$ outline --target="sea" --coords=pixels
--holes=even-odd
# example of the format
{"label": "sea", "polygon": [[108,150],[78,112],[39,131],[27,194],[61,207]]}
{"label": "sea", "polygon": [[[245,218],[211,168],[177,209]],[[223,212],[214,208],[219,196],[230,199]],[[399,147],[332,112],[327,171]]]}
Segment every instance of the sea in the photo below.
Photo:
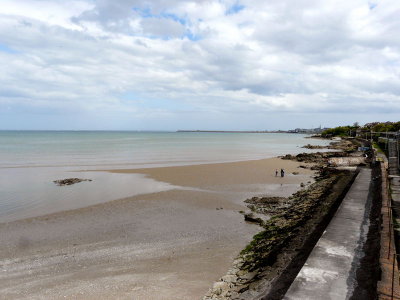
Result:
{"label": "sea", "polygon": [[[313,139],[306,139],[307,135],[283,133],[233,133],[211,132],[148,132],[126,131],[0,131],[0,223],[84,207],[131,196],[180,188],[164,182],[159,182],[140,174],[115,174],[104,170],[146,168],[253,160],[303,152],[314,151],[302,148],[305,144],[326,145],[328,141]],[[52,181],[72,177],[84,178],[93,180],[69,186],[58,186]]]}

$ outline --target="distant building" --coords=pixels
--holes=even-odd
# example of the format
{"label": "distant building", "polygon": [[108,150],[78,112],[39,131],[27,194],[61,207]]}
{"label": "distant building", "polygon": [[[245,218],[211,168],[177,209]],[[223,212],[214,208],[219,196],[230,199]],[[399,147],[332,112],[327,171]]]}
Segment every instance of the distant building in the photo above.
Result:
{"label": "distant building", "polygon": [[325,130],[330,128],[321,128],[321,126],[317,128],[307,129],[298,128],[291,130],[286,131],[289,133],[293,133],[310,134],[319,134],[323,132]]}

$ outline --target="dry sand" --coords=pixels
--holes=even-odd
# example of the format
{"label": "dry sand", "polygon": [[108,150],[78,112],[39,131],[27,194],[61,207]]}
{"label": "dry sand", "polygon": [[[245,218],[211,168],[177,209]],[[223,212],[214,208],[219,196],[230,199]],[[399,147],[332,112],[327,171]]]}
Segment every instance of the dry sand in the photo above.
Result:
{"label": "dry sand", "polygon": [[[40,217],[0,224],[0,299],[197,299],[201,298],[214,281],[226,272],[234,258],[260,228],[244,222],[238,211],[244,209],[243,200],[254,195],[289,195],[299,188],[299,183],[309,181],[312,172],[298,167],[298,163],[274,158],[254,161],[131,170],[113,170],[112,172],[128,172],[144,174],[154,179],[184,187],[176,190],[137,196],[70,211],[62,212]],[[286,171],[285,178],[275,177],[275,169],[283,167]],[[293,176],[292,171],[301,173]]]}

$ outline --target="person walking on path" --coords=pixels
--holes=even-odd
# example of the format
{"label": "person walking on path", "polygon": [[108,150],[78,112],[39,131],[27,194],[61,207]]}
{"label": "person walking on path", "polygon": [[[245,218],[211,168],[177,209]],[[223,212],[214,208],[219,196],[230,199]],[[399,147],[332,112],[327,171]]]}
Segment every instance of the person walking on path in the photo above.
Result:
{"label": "person walking on path", "polygon": [[284,177],[284,173],[285,173],[284,169],[281,169],[281,177]]}

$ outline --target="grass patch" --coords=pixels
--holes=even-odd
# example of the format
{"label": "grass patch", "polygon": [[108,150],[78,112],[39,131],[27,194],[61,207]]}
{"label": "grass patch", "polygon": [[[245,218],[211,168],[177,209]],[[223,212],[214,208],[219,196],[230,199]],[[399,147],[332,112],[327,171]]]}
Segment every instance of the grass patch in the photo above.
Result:
{"label": "grass patch", "polygon": [[373,148],[377,150],[377,152],[384,154],[384,152],[378,143],[374,142],[373,144]]}

